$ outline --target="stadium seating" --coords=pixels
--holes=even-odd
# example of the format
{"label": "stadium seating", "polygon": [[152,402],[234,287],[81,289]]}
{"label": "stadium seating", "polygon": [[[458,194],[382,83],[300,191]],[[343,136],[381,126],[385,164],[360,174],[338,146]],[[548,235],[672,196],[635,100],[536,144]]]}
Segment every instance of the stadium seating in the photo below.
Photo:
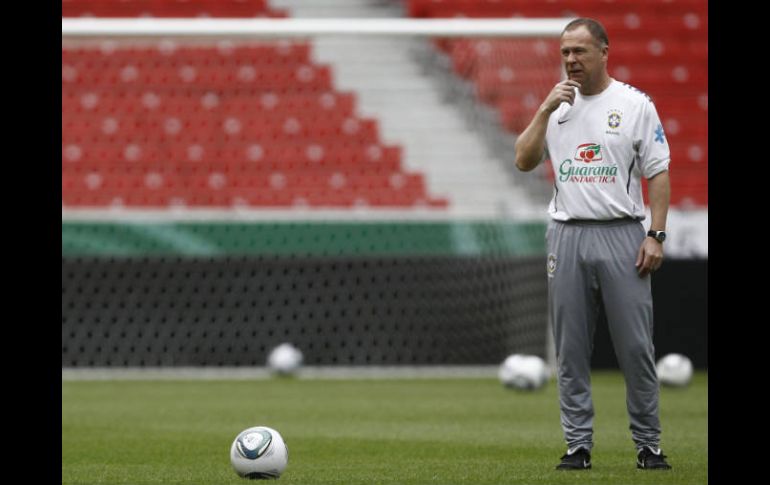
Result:
{"label": "stadium seating", "polygon": [[218,17],[258,17],[279,18],[286,17],[286,11],[270,8],[267,0],[118,0],[62,0],[62,17]]}
{"label": "stadium seating", "polygon": [[[657,0],[646,2],[629,0],[408,0],[408,11],[411,16],[425,18],[456,17],[483,18],[514,17],[591,17],[599,19],[605,26],[610,37],[610,75],[647,93],[654,100],[667,134],[672,153],[672,205],[707,205],[708,129],[708,12],[706,0]],[[501,125],[517,134],[525,128],[544,96],[561,77],[558,42],[551,40],[445,40],[435,43],[452,61],[456,73],[474,84],[479,99],[499,110]]]}
{"label": "stadium seating", "polygon": [[[407,173],[401,166],[401,148],[381,143],[377,120],[358,117],[354,93],[335,91],[331,67],[313,62],[310,43],[299,41],[186,43],[167,40],[129,43],[103,39],[97,42],[64,44],[62,54],[62,207],[307,207],[447,207],[448,200],[427,195],[423,174]],[[270,8],[265,0],[196,1],[160,0],[93,1],[63,0],[63,16],[151,16],[164,17],[207,16],[234,17],[257,16],[279,17],[285,14]]]}

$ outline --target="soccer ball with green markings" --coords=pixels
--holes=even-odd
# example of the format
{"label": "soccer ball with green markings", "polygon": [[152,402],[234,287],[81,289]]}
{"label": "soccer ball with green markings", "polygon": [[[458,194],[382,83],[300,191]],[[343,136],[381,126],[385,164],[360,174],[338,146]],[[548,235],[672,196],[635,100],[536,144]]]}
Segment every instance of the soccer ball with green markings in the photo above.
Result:
{"label": "soccer ball with green markings", "polygon": [[242,477],[252,479],[274,479],[279,477],[286,468],[288,460],[288,449],[281,435],[274,429],[263,426],[255,426],[247,429],[238,434],[231,446],[230,457],[232,466],[237,474]]}

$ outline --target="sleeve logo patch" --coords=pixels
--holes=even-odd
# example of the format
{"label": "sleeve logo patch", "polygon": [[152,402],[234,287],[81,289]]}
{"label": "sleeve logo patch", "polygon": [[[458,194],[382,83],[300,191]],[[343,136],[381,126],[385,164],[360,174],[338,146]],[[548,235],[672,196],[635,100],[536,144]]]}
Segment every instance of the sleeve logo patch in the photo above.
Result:
{"label": "sleeve logo patch", "polygon": [[658,125],[655,131],[655,137],[654,141],[663,144],[665,135],[663,129],[662,124],[658,124]]}

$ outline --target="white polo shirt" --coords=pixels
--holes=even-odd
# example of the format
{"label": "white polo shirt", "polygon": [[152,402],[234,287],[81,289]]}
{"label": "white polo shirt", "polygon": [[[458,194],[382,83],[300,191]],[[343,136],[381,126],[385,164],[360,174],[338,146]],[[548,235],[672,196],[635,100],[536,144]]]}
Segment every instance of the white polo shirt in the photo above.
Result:
{"label": "white polo shirt", "polygon": [[561,221],[574,219],[607,220],[627,217],[646,218],[641,183],[641,175],[648,179],[669,168],[670,156],[669,145],[654,105],[647,95],[631,86],[613,79],[604,92],[591,96],[583,96],[577,90],[574,104],[563,103],[549,117],[546,134],[546,154],[551,160],[555,178],[555,191],[547,211],[553,219]]}

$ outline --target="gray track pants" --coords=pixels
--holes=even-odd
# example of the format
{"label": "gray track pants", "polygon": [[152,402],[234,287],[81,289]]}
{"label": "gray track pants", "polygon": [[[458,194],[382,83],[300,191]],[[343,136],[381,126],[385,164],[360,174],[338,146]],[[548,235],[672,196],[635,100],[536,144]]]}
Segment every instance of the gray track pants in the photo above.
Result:
{"label": "gray track pants", "polygon": [[590,365],[595,327],[601,311],[605,312],[614,349],[626,382],[626,399],[632,438],[638,448],[644,445],[658,447],[660,431],[658,400],[658,384],[654,360],[653,333],[653,311],[650,276],[639,278],[635,264],[638,251],[646,234],[640,222],[631,219],[611,222],[549,222],[546,234],[548,253],[548,296],[549,316],[553,329],[558,369],[558,382],[560,397],[561,422],[567,444],[570,448],[580,445],[593,447],[593,407],[590,384]]}

